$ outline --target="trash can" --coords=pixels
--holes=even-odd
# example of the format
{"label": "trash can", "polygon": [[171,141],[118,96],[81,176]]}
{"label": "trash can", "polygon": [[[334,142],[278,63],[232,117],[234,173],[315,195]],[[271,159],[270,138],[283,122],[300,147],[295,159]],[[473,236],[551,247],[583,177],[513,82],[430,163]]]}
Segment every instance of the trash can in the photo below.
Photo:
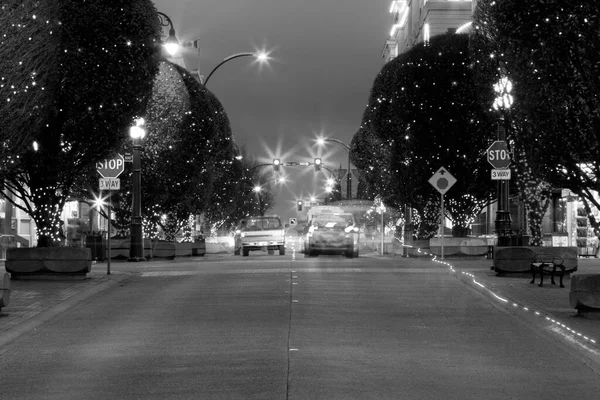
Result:
{"label": "trash can", "polygon": [[91,249],[91,256],[92,260],[104,261],[105,257],[105,247],[102,235],[86,235],[86,247]]}

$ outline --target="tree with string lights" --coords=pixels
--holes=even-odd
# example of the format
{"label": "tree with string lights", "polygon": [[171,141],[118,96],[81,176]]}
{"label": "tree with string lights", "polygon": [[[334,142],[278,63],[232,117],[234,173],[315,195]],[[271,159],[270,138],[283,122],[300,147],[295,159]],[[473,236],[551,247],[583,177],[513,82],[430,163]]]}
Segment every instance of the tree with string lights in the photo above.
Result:
{"label": "tree with string lights", "polygon": [[[472,35],[472,51],[477,71],[503,71],[513,83],[515,102],[507,119],[507,133],[515,145],[514,153],[522,158],[517,164],[521,171],[520,183],[528,210],[530,231],[535,236],[541,236],[541,220],[546,210],[551,188],[569,188],[582,198],[593,226],[598,231],[599,226],[591,212],[591,205],[600,208],[600,203],[596,194],[600,187],[600,162],[597,156],[600,140],[598,133],[600,125],[600,42],[597,37],[600,30],[600,3],[592,1],[582,2],[567,2],[560,0],[535,0],[524,2],[517,0],[480,0],[475,11]],[[488,92],[488,102],[493,94]]]}
{"label": "tree with string lights", "polygon": [[424,211],[439,201],[439,194],[427,181],[443,165],[457,178],[456,184],[445,195],[447,216],[453,221],[455,236],[464,236],[468,231],[468,227],[484,206],[492,200],[494,190],[485,156],[485,150],[493,140],[495,133],[494,117],[487,107],[482,105],[478,98],[469,55],[467,35],[449,33],[431,38],[429,42],[418,44],[385,65],[375,80],[364,118],[373,134],[386,146],[390,147],[391,156],[386,158],[390,185],[384,189],[399,204],[405,204],[420,211],[425,219],[429,215]]}
{"label": "tree with string lights", "polygon": [[390,147],[385,144],[378,136],[373,134],[369,129],[369,124],[363,121],[355,135],[353,137],[350,146],[350,151],[352,162],[363,174],[364,179],[358,184],[366,186],[361,188],[361,198],[373,200],[378,194],[387,200],[388,195],[385,191],[392,183],[388,181],[391,175],[387,171],[387,166],[390,161],[391,155]]}
{"label": "tree with string lights", "polygon": [[[142,175],[144,179],[142,205],[147,219],[159,226],[172,238],[182,230],[189,230],[190,216],[205,214],[205,220],[221,220],[224,212],[230,212],[228,198],[236,185],[234,165],[234,144],[228,118],[221,104],[212,93],[199,83],[183,67],[164,61],[154,84],[153,94],[146,113],[148,135],[142,153]],[[163,223],[166,214],[168,224]]]}
{"label": "tree with string lights", "polygon": [[[203,221],[209,224],[222,224],[225,218],[235,218],[231,199],[236,197],[238,183],[243,175],[242,167],[234,158],[234,144],[228,119],[224,109],[216,97],[200,84],[184,69],[164,60],[154,81],[152,95],[144,114],[147,135],[143,144],[145,149],[141,152],[143,181],[142,204],[144,219],[144,234],[146,238],[172,240],[183,235],[184,240],[191,241],[197,215],[203,215]],[[112,201],[116,228],[121,236],[126,236],[131,214],[132,180],[125,177],[122,181],[121,190],[112,194]],[[95,173],[88,182],[88,187],[80,191],[79,198],[89,197],[88,191],[96,185]],[[122,153],[130,151],[131,141],[123,143]],[[131,174],[131,167],[128,163],[124,177]]]}
{"label": "tree with string lights", "polygon": [[134,0],[127,2],[98,1],[86,2],[71,0],[28,2],[10,0],[2,2],[0,16],[0,45],[2,52],[0,63],[0,118],[1,134],[0,181],[9,195],[8,200],[31,217],[36,225],[38,248],[59,245],[61,211],[77,181],[94,173],[96,162],[112,154],[128,137],[128,129],[134,118],[142,113],[151,94],[153,80],[158,68],[160,29],[155,7],[150,0]]}

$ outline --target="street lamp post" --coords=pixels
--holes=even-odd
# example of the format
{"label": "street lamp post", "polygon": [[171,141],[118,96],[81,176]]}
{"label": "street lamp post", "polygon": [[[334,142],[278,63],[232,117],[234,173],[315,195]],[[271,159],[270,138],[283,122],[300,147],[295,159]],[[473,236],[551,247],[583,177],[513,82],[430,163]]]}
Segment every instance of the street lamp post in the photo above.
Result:
{"label": "street lamp post", "polygon": [[343,142],[337,139],[333,138],[322,138],[317,140],[320,144],[324,144],[324,142],[334,142],[342,146],[346,151],[348,155],[348,160],[347,181],[347,199],[350,200],[352,196],[352,188],[351,167],[350,150],[350,146]]}
{"label": "street lamp post", "polygon": [[214,73],[217,69],[227,62],[237,58],[244,57],[254,57],[261,62],[268,60],[268,54],[264,52],[256,52],[258,53],[250,52],[243,52],[241,53],[234,54],[227,57],[216,66],[213,69],[209,74],[204,82],[205,87],[206,86],[210,78]]}
{"label": "street lamp post", "polygon": [[[128,261],[144,261],[143,229],[141,207],[141,142],[146,134],[144,127],[145,122],[143,118],[138,118],[130,129],[130,136],[132,139],[133,157],[132,174],[132,214],[130,228],[130,251]],[[172,21],[166,14],[156,11],[160,26],[170,26],[169,34],[164,44],[166,51],[172,56],[177,53],[179,47],[179,43],[176,37],[174,27]]]}
{"label": "street lamp post", "polygon": [[145,137],[144,120],[140,118],[136,120],[136,124],[130,128],[130,134],[133,144],[133,171],[132,179],[133,187],[132,214],[130,230],[130,253],[128,261],[144,261],[143,246],[143,235],[141,209],[141,160],[140,156],[141,146],[141,140]]}
{"label": "street lamp post", "polygon": [[157,11],[157,15],[159,19],[159,25],[165,27],[169,26],[169,34],[166,40],[165,39],[164,47],[168,53],[172,56],[176,54],[179,50],[179,42],[176,36],[174,27],[172,22],[170,18],[165,14]]}
{"label": "street lamp post", "polygon": [[[496,213],[495,230],[498,236],[498,246],[506,246],[510,244],[510,239],[512,222],[510,213],[509,194],[509,180],[498,180],[497,187],[498,208]],[[497,137],[499,141],[505,141],[506,137],[504,123],[504,112],[510,109],[514,99],[510,93],[512,89],[512,84],[508,78],[503,77],[494,85],[494,89],[497,94],[493,106],[494,109],[500,111],[501,113],[498,123],[498,130]]]}

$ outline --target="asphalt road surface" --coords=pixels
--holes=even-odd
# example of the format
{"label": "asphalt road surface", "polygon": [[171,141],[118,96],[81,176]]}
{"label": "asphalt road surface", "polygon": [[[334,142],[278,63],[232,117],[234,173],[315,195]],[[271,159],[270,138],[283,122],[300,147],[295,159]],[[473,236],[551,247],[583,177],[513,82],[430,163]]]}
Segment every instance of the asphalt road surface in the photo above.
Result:
{"label": "asphalt road surface", "polygon": [[492,305],[489,301],[457,280],[443,266],[426,261],[408,266],[402,258],[382,259],[363,257],[351,260],[337,255],[307,258],[252,252],[250,257],[232,256],[215,261],[164,263],[114,263],[112,269],[136,272],[127,283],[94,296],[17,339],[0,351],[0,399],[441,399],[599,399],[600,377],[563,347]]}

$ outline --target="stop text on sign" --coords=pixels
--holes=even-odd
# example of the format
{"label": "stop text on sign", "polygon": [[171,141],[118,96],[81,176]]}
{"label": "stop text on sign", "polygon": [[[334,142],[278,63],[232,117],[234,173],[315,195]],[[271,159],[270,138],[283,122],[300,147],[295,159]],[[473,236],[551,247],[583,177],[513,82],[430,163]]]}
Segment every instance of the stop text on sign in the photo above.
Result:
{"label": "stop text on sign", "polygon": [[115,157],[109,158],[104,159],[97,162],[96,167],[99,174],[104,178],[117,178],[124,170],[124,159],[122,155],[118,154]]}
{"label": "stop text on sign", "polygon": [[509,154],[507,143],[504,141],[497,140],[487,150],[487,160],[494,168],[498,169],[507,168],[511,163],[510,152]]}
{"label": "stop text on sign", "polygon": [[492,161],[501,160],[499,161],[510,159],[508,151],[504,150],[494,150],[489,153],[489,160]]}

